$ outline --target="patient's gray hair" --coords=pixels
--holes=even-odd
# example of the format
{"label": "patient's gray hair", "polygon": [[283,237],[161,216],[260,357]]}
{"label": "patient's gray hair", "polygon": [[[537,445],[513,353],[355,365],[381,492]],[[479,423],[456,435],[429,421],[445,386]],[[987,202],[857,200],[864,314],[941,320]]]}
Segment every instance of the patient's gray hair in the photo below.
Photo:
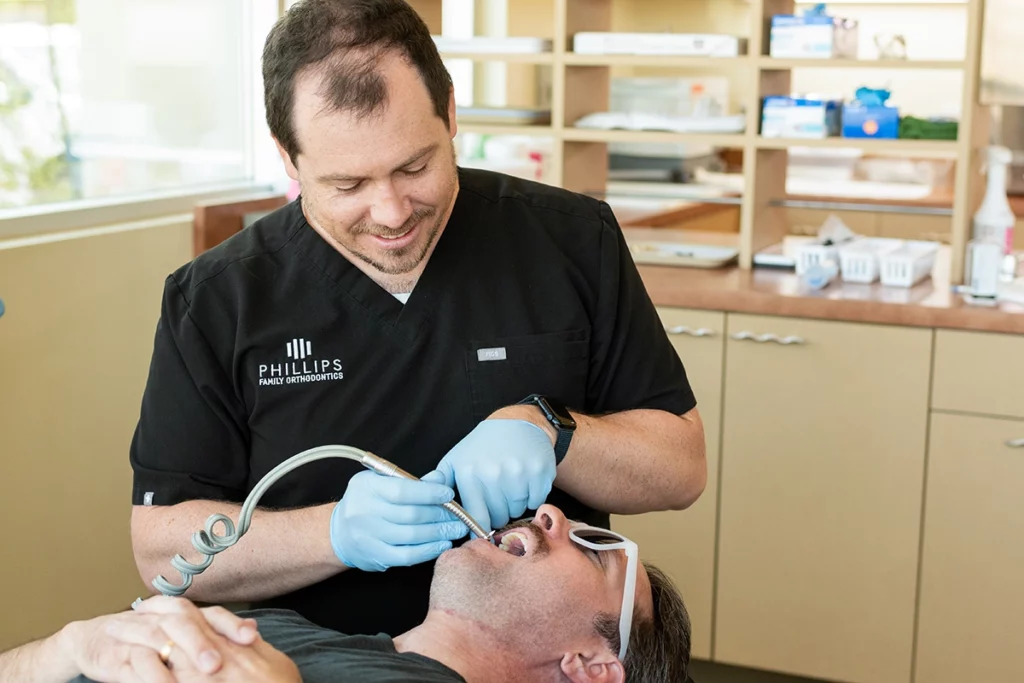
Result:
{"label": "patient's gray hair", "polygon": [[[688,614],[680,594],[666,574],[656,567],[644,562],[651,586],[653,606],[653,618],[649,618],[635,608],[629,644],[624,663],[626,683],[685,683],[688,679],[691,644],[691,626]],[[618,652],[620,648],[618,614],[599,614],[594,624],[599,634],[607,640],[612,651]]]}

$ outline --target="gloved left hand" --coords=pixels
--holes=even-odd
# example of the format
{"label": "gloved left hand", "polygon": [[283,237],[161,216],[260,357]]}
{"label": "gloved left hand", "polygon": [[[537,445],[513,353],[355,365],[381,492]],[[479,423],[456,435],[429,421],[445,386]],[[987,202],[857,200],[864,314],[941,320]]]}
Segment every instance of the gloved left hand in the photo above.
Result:
{"label": "gloved left hand", "polygon": [[444,456],[436,470],[423,477],[424,481],[434,481],[452,487],[457,486],[463,508],[487,531],[503,527],[512,519],[520,518],[527,509],[535,509],[543,505],[551,490],[556,474],[556,461],[551,437],[543,428],[524,420],[491,418],[483,421]]}

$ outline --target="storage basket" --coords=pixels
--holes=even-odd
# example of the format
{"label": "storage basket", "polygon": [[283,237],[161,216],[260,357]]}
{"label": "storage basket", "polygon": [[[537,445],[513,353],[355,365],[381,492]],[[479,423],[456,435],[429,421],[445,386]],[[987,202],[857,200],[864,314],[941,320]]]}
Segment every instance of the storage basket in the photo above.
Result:
{"label": "storage basket", "polygon": [[930,275],[936,260],[939,244],[934,242],[914,241],[907,241],[897,249],[883,254],[880,261],[881,269],[880,275],[881,283],[888,286],[911,287]]}
{"label": "storage basket", "polygon": [[898,239],[874,238],[864,238],[855,240],[840,247],[839,251],[841,275],[842,280],[846,282],[870,284],[879,279],[881,267],[880,263],[882,255],[900,248],[904,242]]}

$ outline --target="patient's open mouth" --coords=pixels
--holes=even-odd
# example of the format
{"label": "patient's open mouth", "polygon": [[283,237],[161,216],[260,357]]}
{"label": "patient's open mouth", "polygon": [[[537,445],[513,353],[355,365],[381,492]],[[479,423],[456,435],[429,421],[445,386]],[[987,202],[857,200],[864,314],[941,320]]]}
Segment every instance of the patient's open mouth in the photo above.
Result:
{"label": "patient's open mouth", "polygon": [[526,555],[530,545],[530,540],[529,533],[522,529],[512,529],[497,535],[495,539],[497,541],[499,549],[514,556],[521,557]]}

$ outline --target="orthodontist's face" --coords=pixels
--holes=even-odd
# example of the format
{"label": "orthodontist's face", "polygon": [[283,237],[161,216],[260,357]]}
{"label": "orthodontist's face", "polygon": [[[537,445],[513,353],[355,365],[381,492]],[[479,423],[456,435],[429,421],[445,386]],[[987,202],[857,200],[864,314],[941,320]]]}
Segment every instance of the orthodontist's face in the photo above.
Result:
{"label": "orthodontist's face", "polygon": [[[594,619],[600,613],[613,614],[617,623],[625,584],[627,561],[623,551],[593,551],[581,548],[571,541],[568,534],[572,524],[555,506],[543,505],[531,522],[514,524],[496,536],[525,535],[510,544],[516,549],[523,542],[525,554],[520,556],[478,539],[442,555],[437,562],[431,593],[431,609],[446,610],[479,622],[483,628],[511,640],[526,640],[517,644],[534,652],[575,646],[579,643],[594,642],[599,648],[601,639],[595,636]],[[641,563],[638,569],[635,602],[641,612],[651,615],[653,608],[649,579]]]}
{"label": "orthodontist's face", "polygon": [[317,72],[303,73],[296,81],[293,123],[302,152],[294,161],[281,151],[290,176],[300,183],[306,220],[351,261],[391,291],[408,291],[419,277],[447,221],[457,192],[457,172],[452,139],[455,134],[454,99],[449,104],[450,131],[436,115],[427,90],[416,69],[397,54],[389,53],[380,57],[376,68],[387,83],[387,102],[382,112],[368,117],[335,109],[320,93],[324,81]]}

